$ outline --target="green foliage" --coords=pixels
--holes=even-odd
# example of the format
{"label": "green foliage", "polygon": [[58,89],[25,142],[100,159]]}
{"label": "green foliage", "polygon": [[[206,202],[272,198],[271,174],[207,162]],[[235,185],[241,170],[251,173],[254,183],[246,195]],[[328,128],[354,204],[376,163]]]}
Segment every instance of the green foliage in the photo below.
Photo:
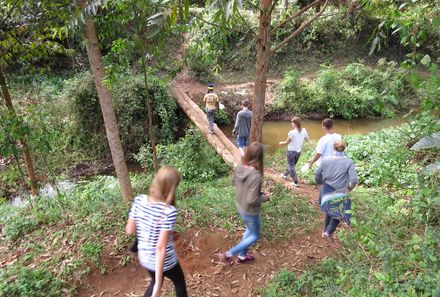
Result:
{"label": "green foliage", "polygon": [[99,264],[102,247],[102,244],[97,243],[85,242],[80,248],[80,250],[84,257],[96,264]]}
{"label": "green foliage", "polygon": [[49,271],[42,269],[31,269],[24,267],[15,267],[7,271],[0,269],[0,296],[28,296],[43,297],[62,296],[61,289],[61,284]]}
{"label": "green foliage", "polygon": [[8,240],[12,240],[14,241],[19,239],[25,235],[37,229],[39,225],[39,222],[33,218],[32,217],[29,221],[29,218],[26,219],[22,217],[14,217],[5,225],[2,231],[3,236]]}
{"label": "green foliage", "polygon": [[352,135],[344,137],[348,144],[347,155],[355,161],[358,176],[361,182],[369,186],[388,186],[400,188],[415,188],[418,183],[418,179],[416,171],[420,168],[420,164],[409,161],[415,157],[415,154],[408,149],[408,143],[413,143],[421,136],[421,128],[414,122],[397,127],[385,129],[378,132],[370,133],[366,135]]}
{"label": "green foliage", "polygon": [[284,80],[277,89],[278,97],[273,106],[273,112],[287,112],[297,114],[319,113],[349,119],[355,118],[393,116],[395,112],[409,108],[411,96],[415,94],[405,81],[402,70],[397,67],[396,63],[380,60],[377,69],[371,69],[363,64],[353,63],[340,70],[330,66],[324,67],[313,81],[300,81],[298,72],[294,70],[286,72]]}
{"label": "green foliage", "polygon": [[343,230],[339,231],[338,235],[343,244],[344,248],[334,254],[333,258],[321,262],[308,270],[298,277],[287,271],[282,271],[275,277],[264,291],[263,296],[338,296],[436,296],[440,293],[438,285],[440,278],[438,273],[440,262],[437,244],[440,237],[438,227],[425,227],[418,225],[416,220],[412,213],[412,203],[393,194],[389,195],[378,189],[369,190],[358,188],[352,195],[355,217],[353,221],[354,232]]}
{"label": "green foliage", "polygon": [[[283,55],[289,54],[293,51],[297,53],[303,53],[308,50],[314,50],[318,49],[326,53],[334,51],[356,41],[361,33],[369,27],[371,21],[367,14],[361,13],[352,14],[348,13],[345,5],[335,6],[329,5],[321,17],[311,23],[301,34],[296,37],[284,48],[277,53],[275,57],[279,57]],[[289,22],[283,27],[275,31],[274,40],[274,44],[278,43],[282,41],[293,32],[307,19],[311,18],[316,12],[312,9],[301,16]],[[297,5],[291,5],[286,12],[284,8],[284,3],[280,2],[278,8],[275,12],[272,18],[274,21],[274,26],[284,21],[287,16],[292,15],[300,9]]]}
{"label": "green foliage", "polygon": [[195,18],[192,22],[190,34],[185,54],[185,58],[186,62],[197,78],[203,81],[212,79],[214,73],[216,73],[221,69],[223,64],[229,64],[235,54],[237,47],[243,46],[246,42],[246,36],[252,31],[244,22],[239,14],[233,14],[228,18],[222,10],[209,10],[208,12],[201,14]]}
{"label": "green foliage", "polygon": [[[191,129],[187,131],[186,136],[180,139],[177,143],[165,145],[160,145],[157,147],[158,151],[158,157],[162,165],[170,165],[176,167],[179,171],[183,179],[198,181],[203,181],[210,180],[224,174],[229,171],[228,167],[207,142],[199,131]],[[146,153],[146,148],[142,148],[140,153],[135,157],[139,163],[145,166],[151,165],[151,155]]]}
{"label": "green foliage", "polygon": [[[70,81],[67,96],[73,100],[71,105],[73,125],[71,135],[72,142],[79,148],[90,155],[102,158],[108,154],[108,146],[99,102],[91,75],[87,73],[82,73]],[[122,145],[127,158],[131,158],[133,154],[137,153],[142,145],[148,142],[148,126],[145,90],[143,78],[137,75],[125,75],[112,84],[111,89],[115,111],[117,116]],[[176,129],[176,112],[177,106],[174,100],[167,91],[167,83],[150,74],[148,91],[152,102],[156,138],[159,143],[167,143],[173,140]]]}
{"label": "green foliage", "polygon": [[229,116],[225,109],[220,109],[215,112],[214,121],[218,126],[223,126],[230,125],[231,123]]}

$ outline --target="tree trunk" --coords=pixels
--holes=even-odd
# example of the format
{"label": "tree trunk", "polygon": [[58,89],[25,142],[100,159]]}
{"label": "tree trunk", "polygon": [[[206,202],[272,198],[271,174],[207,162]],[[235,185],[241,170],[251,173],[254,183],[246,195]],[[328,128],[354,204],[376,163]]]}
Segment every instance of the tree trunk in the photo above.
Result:
{"label": "tree trunk", "polygon": [[257,141],[262,143],[262,131],[264,114],[266,90],[268,72],[270,57],[270,52],[271,42],[270,38],[271,12],[272,0],[262,0],[261,3],[259,23],[259,30],[257,42],[257,54],[254,87],[253,115],[252,119],[251,136],[251,142]]}
{"label": "tree trunk", "polygon": [[[116,116],[112,104],[110,93],[108,89],[103,83],[105,72],[98,40],[94,24],[90,16],[86,16],[84,26],[84,37],[89,61],[91,66],[95,84],[99,99],[105,126],[106,133],[113,161],[121,190],[122,198],[129,203],[132,197],[132,188],[124,155],[120,139],[119,130],[117,125]],[[79,1],[81,8],[85,5],[84,1]]]}
{"label": "tree trunk", "polygon": [[[29,149],[24,138],[20,136],[20,142],[23,147],[23,156],[25,163],[28,175],[30,182],[30,186],[32,195],[36,196],[38,194],[37,187],[37,180],[34,168],[31,154]],[[15,112],[10,95],[4,74],[2,69],[0,67],[0,84],[2,89],[2,93],[5,101],[6,106],[11,113],[15,113]]]}

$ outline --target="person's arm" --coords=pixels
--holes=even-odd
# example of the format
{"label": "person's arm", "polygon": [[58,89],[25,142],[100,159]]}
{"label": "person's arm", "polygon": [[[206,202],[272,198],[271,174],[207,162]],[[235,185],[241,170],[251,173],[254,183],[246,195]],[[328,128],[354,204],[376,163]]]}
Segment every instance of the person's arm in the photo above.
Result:
{"label": "person's arm", "polygon": [[219,106],[220,102],[217,95],[216,96],[216,109],[219,109]]}
{"label": "person's arm", "polygon": [[349,181],[349,185],[348,187],[350,191],[353,190],[358,183],[359,182],[358,179],[356,172],[354,163],[352,161],[348,169]]}
{"label": "person's arm", "polygon": [[239,124],[239,117],[240,119],[239,115],[239,111],[236,116],[236,119],[234,127],[232,131],[232,134],[235,135],[237,133],[237,129]]}
{"label": "person's arm", "polygon": [[305,141],[308,142],[310,141],[310,138],[308,134],[306,129],[304,127],[305,135]]}
{"label": "person's arm", "polygon": [[324,160],[317,169],[315,173],[315,180],[318,184],[322,184],[324,183],[323,178],[323,170],[326,163]]}
{"label": "person's arm", "polygon": [[311,168],[313,164],[320,158],[324,151],[323,147],[324,145],[322,139],[322,137],[318,142],[316,149],[316,154],[306,163],[309,163],[309,165]]}
{"label": "person's arm", "polygon": [[159,236],[156,249],[156,255],[155,278],[155,284],[153,290],[152,297],[159,297],[162,285],[163,279],[163,271],[166,254],[166,249],[168,241],[170,234],[174,231],[170,230],[161,230],[159,234]]}
{"label": "person's arm", "polygon": [[249,187],[247,195],[247,201],[248,205],[254,206],[255,205],[259,205],[264,202],[268,201],[268,196],[263,193],[260,192],[261,188],[261,175],[258,171],[258,173],[255,173],[248,177],[249,179]]}
{"label": "person's arm", "polygon": [[320,153],[316,153],[309,161],[306,162],[310,164],[309,165],[311,168],[312,166],[321,156],[321,154]]}
{"label": "person's arm", "polygon": [[130,234],[131,235],[136,234],[136,223],[134,219],[130,218],[129,218],[126,225],[126,234]]}
{"label": "person's arm", "polygon": [[290,137],[288,136],[286,140],[287,141],[283,141],[279,142],[279,145],[288,145],[291,141]]}

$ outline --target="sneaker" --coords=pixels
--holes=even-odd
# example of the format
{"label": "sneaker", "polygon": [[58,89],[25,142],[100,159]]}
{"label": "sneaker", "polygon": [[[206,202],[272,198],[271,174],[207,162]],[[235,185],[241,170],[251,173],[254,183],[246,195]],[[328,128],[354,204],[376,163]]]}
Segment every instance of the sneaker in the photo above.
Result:
{"label": "sneaker", "polygon": [[327,232],[323,232],[322,234],[322,238],[324,238],[328,240],[332,240],[332,236]]}
{"label": "sneaker", "polygon": [[212,130],[207,131],[211,134],[214,134],[214,131]]}
{"label": "sneaker", "polygon": [[291,182],[290,185],[294,187],[299,187],[299,184],[295,182]]}
{"label": "sneaker", "polygon": [[241,264],[253,262],[255,261],[255,257],[249,254],[248,254],[244,257],[238,256],[235,260],[235,261],[237,264]]}
{"label": "sneaker", "polygon": [[285,180],[287,180],[288,176],[286,174],[282,174],[279,176]]}
{"label": "sneaker", "polygon": [[231,265],[231,257],[229,257],[225,254],[227,253],[220,253],[218,254],[217,255],[217,256],[219,260],[223,265],[227,266]]}

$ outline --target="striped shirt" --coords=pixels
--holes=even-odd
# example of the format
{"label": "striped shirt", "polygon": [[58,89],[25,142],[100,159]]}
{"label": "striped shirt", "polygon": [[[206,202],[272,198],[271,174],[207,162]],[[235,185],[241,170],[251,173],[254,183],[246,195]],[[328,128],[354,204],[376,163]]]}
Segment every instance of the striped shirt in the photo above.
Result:
{"label": "striped shirt", "polygon": [[[148,195],[139,195],[135,197],[128,217],[136,221],[136,233],[138,240],[138,256],[140,264],[147,269],[154,272],[156,268],[156,249],[161,229],[162,230],[173,230],[177,219],[177,210],[174,206],[159,202],[148,202]],[[169,270],[177,264],[177,256],[174,248],[173,239],[173,234],[171,233],[167,242],[165,259],[163,272]]]}

